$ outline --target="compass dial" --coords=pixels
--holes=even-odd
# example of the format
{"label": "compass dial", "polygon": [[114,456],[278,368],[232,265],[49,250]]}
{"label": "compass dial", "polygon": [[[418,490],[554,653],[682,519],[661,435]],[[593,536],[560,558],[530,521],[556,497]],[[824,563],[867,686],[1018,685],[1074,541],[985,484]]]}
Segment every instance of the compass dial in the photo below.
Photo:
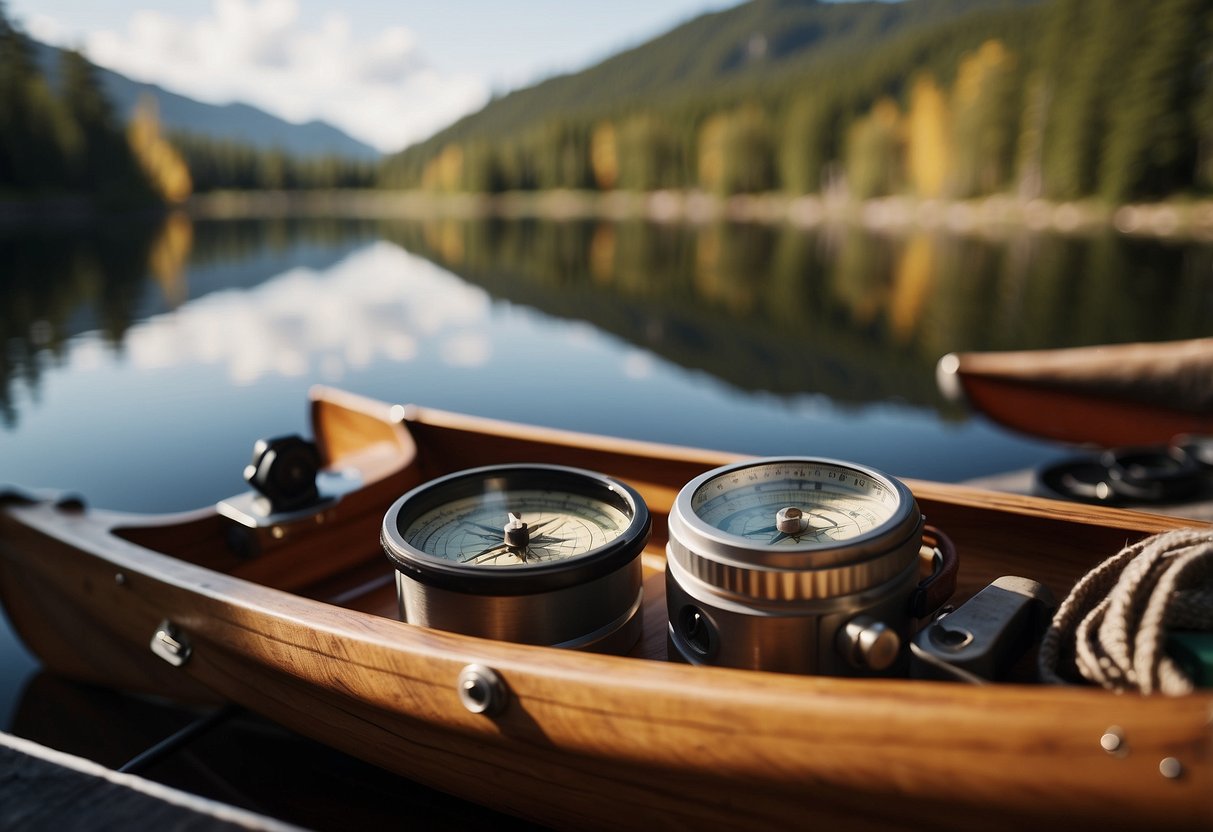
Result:
{"label": "compass dial", "polygon": [[[666,596],[671,654],[688,662],[791,672],[864,675],[897,672],[910,631],[910,613],[923,586],[924,517],[907,485],[872,468],[844,461],[807,457],[747,459],[706,472],[687,484],[676,497],[668,521]],[[942,574],[944,555],[938,555],[938,574]]]}
{"label": "compass dial", "polygon": [[628,527],[631,519],[619,506],[588,495],[563,490],[494,488],[492,481],[486,481],[486,490],[479,494],[451,500],[422,513],[401,530],[406,541],[427,555],[454,563],[485,567],[526,565],[570,559],[596,549],[618,538]]}
{"label": "compass dial", "polygon": [[385,515],[380,537],[385,553],[394,566],[401,614],[406,623],[514,642],[624,653],[636,643],[642,631],[643,572],[639,558],[651,534],[651,517],[641,496],[630,486],[595,472],[551,464],[506,464],[459,471],[421,484],[398,499]]}
{"label": "compass dial", "polygon": [[691,494],[690,506],[695,515],[713,528],[754,544],[776,546],[799,546],[826,545],[859,537],[888,523],[902,504],[901,495],[882,479],[862,470],[823,461],[782,460],[733,468],[702,482]]}
{"label": "compass dial", "polygon": [[597,473],[557,465],[519,464],[470,469],[427,482],[400,498],[385,517],[382,538],[386,553],[398,568],[416,579],[465,592],[524,592],[584,582],[635,558],[648,540],[651,518],[638,493],[626,485]]}

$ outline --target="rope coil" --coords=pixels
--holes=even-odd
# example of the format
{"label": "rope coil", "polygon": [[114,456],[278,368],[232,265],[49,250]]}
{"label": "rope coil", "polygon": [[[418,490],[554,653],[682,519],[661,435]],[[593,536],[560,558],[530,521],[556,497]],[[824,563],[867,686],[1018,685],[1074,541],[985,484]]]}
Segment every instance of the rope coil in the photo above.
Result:
{"label": "rope coil", "polygon": [[1195,689],[1192,681],[1164,649],[1168,629],[1213,630],[1213,528],[1175,530],[1155,535],[1123,549],[1084,576],[1059,608],[1042,641],[1038,657],[1041,681],[1057,684],[1071,683],[1078,676],[1112,690],[1183,695]]}

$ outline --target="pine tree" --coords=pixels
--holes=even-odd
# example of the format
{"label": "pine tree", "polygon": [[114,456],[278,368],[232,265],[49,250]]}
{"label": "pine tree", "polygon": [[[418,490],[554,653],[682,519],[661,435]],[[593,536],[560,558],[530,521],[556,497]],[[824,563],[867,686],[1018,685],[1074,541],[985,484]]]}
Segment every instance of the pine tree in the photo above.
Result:
{"label": "pine tree", "polygon": [[1100,192],[1108,199],[1117,200],[1165,194],[1189,184],[1195,163],[1195,139],[1190,106],[1194,92],[1194,64],[1203,51],[1208,32],[1202,24],[1211,10],[1212,0],[1158,0],[1150,3],[1140,46],[1135,52],[1110,122],[1110,127],[1100,169]]}
{"label": "pine tree", "polygon": [[0,5],[0,189],[13,188],[26,191],[65,185],[70,151],[80,138],[73,133],[73,124],[36,68],[28,38],[9,21],[4,9]]}
{"label": "pine tree", "polygon": [[73,186],[108,200],[137,199],[150,197],[148,185],[135,164],[131,149],[118,125],[112,106],[102,90],[93,65],[78,52],[69,49],[61,53],[60,64],[61,91],[60,96],[67,114],[79,132],[82,146],[74,156]]}

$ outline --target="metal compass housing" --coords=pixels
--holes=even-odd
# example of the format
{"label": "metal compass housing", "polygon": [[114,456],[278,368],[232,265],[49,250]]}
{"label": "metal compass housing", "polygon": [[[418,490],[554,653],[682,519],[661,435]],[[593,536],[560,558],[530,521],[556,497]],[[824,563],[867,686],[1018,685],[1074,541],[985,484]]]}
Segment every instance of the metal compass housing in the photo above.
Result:
{"label": "metal compass housing", "polygon": [[627,651],[640,636],[642,575],[639,557],[650,535],[651,519],[643,500],[632,488],[595,472],[555,465],[502,465],[463,471],[426,483],[401,497],[386,513],[382,533],[383,548],[395,567],[401,615],[407,622],[469,634],[518,642],[617,652]]}
{"label": "metal compass housing", "polygon": [[903,663],[910,627],[909,599],[919,582],[923,519],[913,495],[902,482],[865,466],[829,459],[790,457],[746,461],[709,471],[684,486],[670,514],[667,554],[667,601],[672,655],[691,662],[793,672],[858,675],[893,672]]}

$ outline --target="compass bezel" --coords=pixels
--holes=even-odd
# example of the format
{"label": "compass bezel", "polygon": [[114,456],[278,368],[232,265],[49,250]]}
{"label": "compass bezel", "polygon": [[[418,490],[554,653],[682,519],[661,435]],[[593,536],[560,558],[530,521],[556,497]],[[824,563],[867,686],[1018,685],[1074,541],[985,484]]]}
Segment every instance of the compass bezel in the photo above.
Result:
{"label": "compass bezel", "polygon": [[[922,524],[921,513],[911,492],[902,482],[868,466],[825,457],[769,457],[748,459],[705,472],[688,483],[676,498],[670,520],[678,527],[676,535],[686,548],[715,561],[746,567],[759,566],[778,569],[816,569],[864,561],[884,553],[916,535]],[[872,528],[851,537],[835,540],[811,540],[800,543],[771,545],[726,531],[704,519],[697,504],[698,497],[713,484],[743,472],[777,466],[795,466],[831,469],[856,479],[862,478],[876,484],[891,495],[894,501],[889,514]]]}
{"label": "compass bezel", "polygon": [[[428,586],[462,593],[484,595],[524,595],[550,592],[582,584],[612,573],[640,555],[651,534],[651,516],[641,496],[630,486],[595,472],[567,466],[544,464],[503,464],[459,471],[419,485],[396,500],[385,515],[381,536],[383,550],[400,573]],[[408,542],[408,527],[423,515],[450,502],[492,491],[517,491],[534,490],[572,493],[621,510],[630,520],[619,536],[600,546],[566,558],[530,563],[495,565],[460,563],[432,555]]]}

